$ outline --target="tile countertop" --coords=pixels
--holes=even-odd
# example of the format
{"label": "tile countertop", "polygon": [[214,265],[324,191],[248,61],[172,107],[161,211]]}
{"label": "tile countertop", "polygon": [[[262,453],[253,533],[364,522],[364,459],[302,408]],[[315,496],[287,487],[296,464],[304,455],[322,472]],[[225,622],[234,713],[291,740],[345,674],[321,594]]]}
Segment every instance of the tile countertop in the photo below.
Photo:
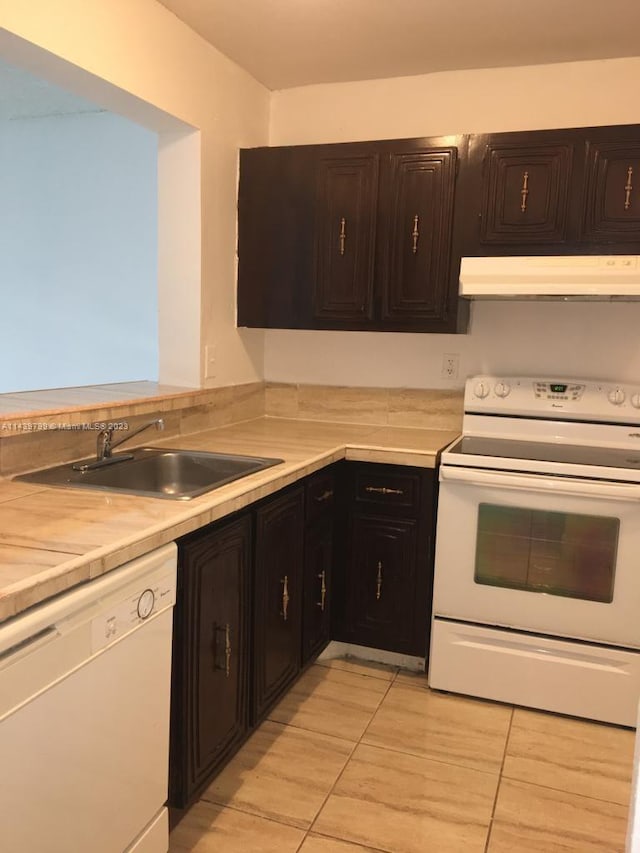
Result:
{"label": "tile countertop", "polygon": [[[22,483],[0,478],[0,622],[82,582],[95,578],[157,547],[250,504],[341,458],[434,468],[437,452],[457,437],[454,431],[262,418],[166,441],[164,446],[282,458],[284,463],[234,482],[189,501],[177,501],[126,495],[121,493],[49,487]],[[153,446],[164,443],[151,440]]]}

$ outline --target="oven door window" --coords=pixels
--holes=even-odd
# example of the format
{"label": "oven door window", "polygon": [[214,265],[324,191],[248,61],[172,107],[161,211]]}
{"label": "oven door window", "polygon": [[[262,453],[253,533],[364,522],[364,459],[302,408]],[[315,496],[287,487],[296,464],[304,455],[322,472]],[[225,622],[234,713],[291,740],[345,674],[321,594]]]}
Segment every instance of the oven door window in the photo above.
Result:
{"label": "oven door window", "polygon": [[475,583],[550,594],[606,603],[612,602],[619,528],[619,518],[585,515],[568,512],[551,512],[481,503],[478,508],[478,522],[474,579]]}

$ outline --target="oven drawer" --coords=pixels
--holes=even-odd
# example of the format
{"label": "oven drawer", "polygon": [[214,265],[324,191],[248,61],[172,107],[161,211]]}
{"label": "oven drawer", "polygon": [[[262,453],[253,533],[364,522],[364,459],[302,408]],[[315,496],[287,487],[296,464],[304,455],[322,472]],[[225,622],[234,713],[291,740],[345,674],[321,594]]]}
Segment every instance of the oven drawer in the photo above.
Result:
{"label": "oven drawer", "polygon": [[640,688],[640,653],[618,648],[578,643],[435,618],[432,626],[429,683],[431,688],[459,693],[627,726],[635,726]]}
{"label": "oven drawer", "polygon": [[372,465],[368,463],[356,469],[354,480],[354,496],[357,504],[378,510],[393,509],[402,510],[403,515],[413,516],[418,514],[420,498],[420,475],[416,473],[408,473],[406,469],[392,466]]}

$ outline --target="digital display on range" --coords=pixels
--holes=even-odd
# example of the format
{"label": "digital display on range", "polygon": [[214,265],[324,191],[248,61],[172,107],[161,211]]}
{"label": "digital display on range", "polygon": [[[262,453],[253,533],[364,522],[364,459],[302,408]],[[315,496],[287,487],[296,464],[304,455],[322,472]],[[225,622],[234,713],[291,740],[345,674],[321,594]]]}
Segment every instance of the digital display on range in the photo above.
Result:
{"label": "digital display on range", "polygon": [[568,386],[565,384],[550,384],[549,388],[550,388],[551,393],[557,393],[564,394],[566,391]]}

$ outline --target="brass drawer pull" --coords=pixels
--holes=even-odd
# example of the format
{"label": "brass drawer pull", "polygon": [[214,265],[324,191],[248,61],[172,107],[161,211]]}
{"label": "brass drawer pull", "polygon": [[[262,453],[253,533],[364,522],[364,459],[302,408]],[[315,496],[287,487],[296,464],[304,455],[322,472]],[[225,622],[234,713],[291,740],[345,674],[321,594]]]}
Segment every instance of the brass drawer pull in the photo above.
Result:
{"label": "brass drawer pull", "polygon": [[339,247],[340,254],[342,257],[345,253],[346,231],[346,220],[343,216],[340,220]]}
{"label": "brass drawer pull", "polygon": [[288,607],[290,599],[288,588],[288,577],[286,574],[281,581],[283,585],[282,602],[282,613],[283,619],[286,623],[288,616]]}
{"label": "brass drawer pull", "polygon": [[385,495],[397,495],[402,496],[404,493],[404,491],[400,489],[388,488],[384,487],[366,486],[365,491],[369,493],[373,493]]}
{"label": "brass drawer pull", "polygon": [[417,213],[413,220],[413,229],[411,235],[413,239],[413,243],[412,248],[413,254],[417,253],[418,248],[419,230],[418,231],[419,217]]}
{"label": "brass drawer pull", "polygon": [[376,600],[380,600],[381,596],[382,582],[383,579],[382,574],[382,563],[379,561],[377,565],[376,593]]}
{"label": "brass drawer pull", "polygon": [[230,626],[228,622],[225,626],[225,673],[227,678],[231,677],[230,676],[231,670],[231,654],[232,652],[230,638]]}
{"label": "brass drawer pull", "polygon": [[323,493],[319,495],[314,498],[316,502],[320,503],[328,500],[333,497],[333,493],[334,493],[332,489],[326,489]]}
{"label": "brass drawer pull", "polygon": [[320,602],[317,602],[317,607],[318,605],[323,613],[325,609],[326,594],[327,590],[326,583],[326,573],[324,569],[322,572],[316,576],[321,580],[320,594],[321,592],[321,598]]}
{"label": "brass drawer pull", "polygon": [[631,207],[631,193],[633,189],[632,181],[633,173],[633,166],[628,167],[626,184],[624,188],[625,190],[625,198],[624,209],[627,210]]}
{"label": "brass drawer pull", "polygon": [[523,175],[523,182],[521,191],[520,191],[522,199],[521,204],[521,212],[525,214],[527,207],[527,197],[529,192],[528,185],[529,174],[526,170]]}

